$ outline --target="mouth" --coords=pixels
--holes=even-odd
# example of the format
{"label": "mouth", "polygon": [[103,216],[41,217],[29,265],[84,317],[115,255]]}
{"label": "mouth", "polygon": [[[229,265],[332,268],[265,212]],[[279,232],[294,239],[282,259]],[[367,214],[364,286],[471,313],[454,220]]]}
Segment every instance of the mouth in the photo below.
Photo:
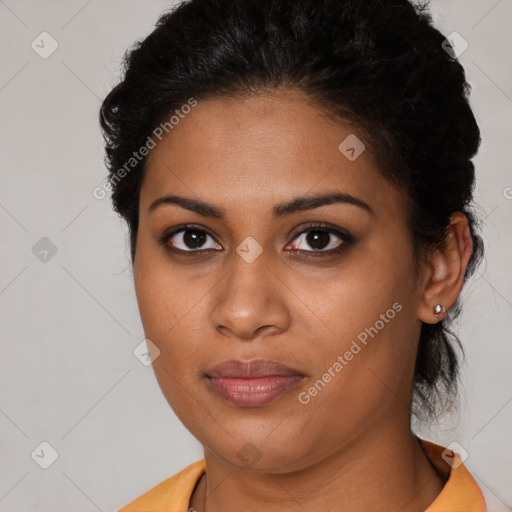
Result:
{"label": "mouth", "polygon": [[220,396],[238,407],[260,407],[269,403],[278,397],[294,389],[307,376],[275,360],[255,359],[250,361],[231,360],[222,362],[209,369],[205,375],[210,388]]}

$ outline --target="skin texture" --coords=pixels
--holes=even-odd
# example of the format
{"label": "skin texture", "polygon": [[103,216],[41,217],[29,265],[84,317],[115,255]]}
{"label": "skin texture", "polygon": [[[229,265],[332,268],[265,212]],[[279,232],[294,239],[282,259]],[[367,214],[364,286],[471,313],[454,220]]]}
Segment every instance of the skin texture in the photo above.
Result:
{"label": "skin texture", "polygon": [[[198,512],[276,510],[343,511],[423,511],[433,502],[444,484],[410,432],[410,412],[413,372],[421,322],[436,323],[432,307],[441,302],[447,310],[459,295],[472,246],[466,219],[462,214],[453,214],[446,243],[435,251],[421,268],[415,267],[403,193],[382,177],[368,147],[355,161],[348,160],[337,147],[351,133],[365,140],[355,126],[327,119],[312,106],[300,91],[286,91],[240,99],[214,99],[201,101],[150,153],[140,197],[140,219],[134,267],[135,288],[145,334],[161,351],[152,364],[162,392],[178,417],[203,446],[208,471],[196,488],[190,503]],[[306,375],[296,388],[261,407],[249,408],[232,405],[209,388],[205,372],[214,364],[229,359],[249,360],[256,358],[275,359]],[[305,405],[297,397],[308,390],[351,346],[353,340],[397,303],[402,307],[354,357]],[[351,204],[330,204],[275,219],[271,213],[274,206],[298,196],[318,194],[330,191],[347,193],[367,203],[373,212]],[[204,240],[205,253],[188,256],[174,253],[158,242],[163,233],[185,222],[212,232]],[[224,220],[198,214],[175,204],[164,204],[148,212],[152,202],[170,193],[214,204],[227,212]],[[340,244],[341,239],[332,232],[317,246],[307,242],[308,222],[324,222],[349,232],[353,238],[340,254],[312,256]],[[263,252],[250,264],[235,251],[249,235],[256,240]],[[167,246],[197,252],[184,243],[183,231],[167,241]],[[252,454],[252,463],[239,456],[242,449]]]}

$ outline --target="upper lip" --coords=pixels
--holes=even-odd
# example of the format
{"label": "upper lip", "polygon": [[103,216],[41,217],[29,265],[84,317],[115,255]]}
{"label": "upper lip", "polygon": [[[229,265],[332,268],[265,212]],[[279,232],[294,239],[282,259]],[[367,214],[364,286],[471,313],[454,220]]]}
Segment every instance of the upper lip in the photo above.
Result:
{"label": "upper lip", "polygon": [[225,378],[253,378],[271,376],[304,376],[300,372],[275,360],[261,359],[254,359],[249,361],[233,360],[226,360],[214,365],[205,372],[208,377]]}

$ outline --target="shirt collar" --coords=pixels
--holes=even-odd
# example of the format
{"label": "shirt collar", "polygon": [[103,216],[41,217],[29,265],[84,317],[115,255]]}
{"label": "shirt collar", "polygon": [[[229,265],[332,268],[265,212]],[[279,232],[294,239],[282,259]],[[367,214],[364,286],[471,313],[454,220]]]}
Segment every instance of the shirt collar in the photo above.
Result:
{"label": "shirt collar", "polygon": [[[487,512],[485,501],[479,486],[464,465],[459,454],[428,441],[418,439],[427,456],[437,470],[447,480],[441,492],[425,512]],[[188,512],[191,495],[199,480],[206,471],[206,460],[202,459],[191,464],[178,473],[159,484],[118,511],[119,512]]]}

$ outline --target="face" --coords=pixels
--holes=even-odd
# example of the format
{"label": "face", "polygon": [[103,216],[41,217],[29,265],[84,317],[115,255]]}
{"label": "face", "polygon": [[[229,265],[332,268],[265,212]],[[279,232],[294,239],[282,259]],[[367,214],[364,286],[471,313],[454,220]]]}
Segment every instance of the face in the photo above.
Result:
{"label": "face", "polygon": [[[140,215],[134,269],[135,288],[145,335],[161,351],[152,364],[160,386],[173,411],[207,450],[230,465],[262,471],[283,472],[302,469],[324,459],[347,443],[366,436],[399,417],[409,417],[406,405],[410,399],[415,355],[421,325],[416,313],[422,295],[417,284],[404,198],[401,192],[382,177],[368,147],[361,152],[364,136],[351,124],[331,121],[308,103],[302,93],[291,91],[242,99],[201,100],[150,152],[140,196]],[[311,197],[329,197],[312,203]]]}

